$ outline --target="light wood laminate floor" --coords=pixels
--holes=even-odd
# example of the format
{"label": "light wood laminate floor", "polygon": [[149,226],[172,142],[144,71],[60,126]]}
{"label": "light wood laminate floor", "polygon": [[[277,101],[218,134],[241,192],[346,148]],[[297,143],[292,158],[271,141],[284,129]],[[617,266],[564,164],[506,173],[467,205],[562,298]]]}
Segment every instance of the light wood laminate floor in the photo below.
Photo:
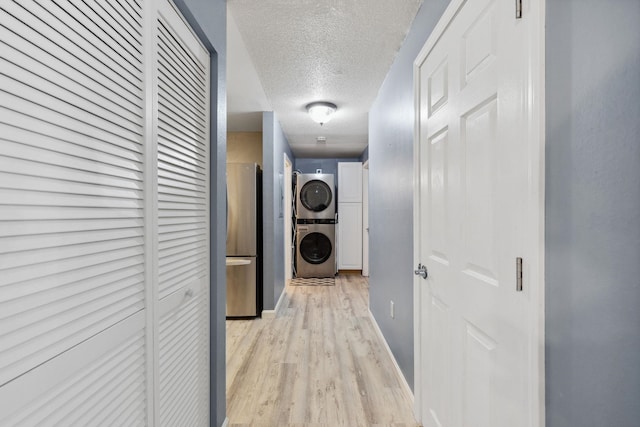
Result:
{"label": "light wood laminate floor", "polygon": [[335,286],[287,286],[285,298],[277,317],[273,319],[227,320],[227,414],[231,427],[258,426],[278,427],[285,426],[379,426],[412,427],[418,425],[413,417],[411,400],[402,386],[392,362],[377,334],[368,313],[368,287],[366,279],[360,276],[337,276]]}

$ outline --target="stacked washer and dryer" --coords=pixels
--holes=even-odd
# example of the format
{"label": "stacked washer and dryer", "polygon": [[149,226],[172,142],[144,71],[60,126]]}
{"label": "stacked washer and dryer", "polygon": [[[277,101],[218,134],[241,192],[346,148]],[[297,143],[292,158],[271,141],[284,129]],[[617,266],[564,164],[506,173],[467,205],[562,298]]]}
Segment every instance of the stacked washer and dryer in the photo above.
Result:
{"label": "stacked washer and dryer", "polygon": [[315,278],[334,277],[336,272],[335,243],[335,183],[333,174],[298,174],[296,186],[296,276],[303,278]]}

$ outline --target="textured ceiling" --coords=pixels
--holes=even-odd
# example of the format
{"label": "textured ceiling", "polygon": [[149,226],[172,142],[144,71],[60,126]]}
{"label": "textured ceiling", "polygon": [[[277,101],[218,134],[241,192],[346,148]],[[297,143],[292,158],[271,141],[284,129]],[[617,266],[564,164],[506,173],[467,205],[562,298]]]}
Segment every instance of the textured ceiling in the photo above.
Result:
{"label": "textured ceiling", "polygon": [[[368,112],[419,7],[423,0],[228,0],[229,20],[228,110],[231,130],[256,130],[243,127],[243,120],[250,121],[252,91],[264,91],[255,94],[257,103],[264,104],[253,111],[261,111],[267,103],[275,113],[297,158],[358,157],[367,146]],[[312,121],[306,112],[305,106],[312,101],[330,101],[339,107],[333,119],[322,126]],[[233,47],[246,49],[248,64],[239,59],[240,52],[233,52]],[[253,81],[245,74],[251,66],[256,70],[258,82]],[[318,136],[326,136],[326,143],[315,142]]]}

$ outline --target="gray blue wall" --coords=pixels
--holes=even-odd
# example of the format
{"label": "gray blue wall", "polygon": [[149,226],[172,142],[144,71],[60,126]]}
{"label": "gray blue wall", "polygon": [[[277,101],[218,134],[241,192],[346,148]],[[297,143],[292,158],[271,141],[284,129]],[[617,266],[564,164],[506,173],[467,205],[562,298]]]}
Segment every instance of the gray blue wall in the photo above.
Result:
{"label": "gray blue wall", "polygon": [[359,160],[364,163],[365,162],[369,159],[369,147],[367,146],[360,156]]}
{"label": "gray blue wall", "polygon": [[211,54],[211,141],[210,160],[211,167],[210,220],[211,244],[211,282],[210,291],[211,305],[210,328],[211,356],[210,363],[210,408],[211,425],[220,426],[226,417],[226,356],[225,352],[226,278],[225,260],[226,250],[226,122],[226,17],[227,9],[225,0],[173,0]]}
{"label": "gray blue wall", "polygon": [[273,310],[284,289],[285,284],[284,273],[284,223],[281,187],[283,183],[284,173],[284,153],[286,153],[293,165],[295,161],[287,140],[274,112],[263,112],[263,246],[264,284],[263,305],[265,310]]}
{"label": "gray blue wall", "polygon": [[302,173],[315,173],[317,169],[322,169],[324,174],[333,174],[337,176],[337,166],[338,162],[357,162],[361,160],[358,158],[297,158],[295,162],[294,169],[299,171]]}
{"label": "gray blue wall", "polygon": [[[545,249],[546,277],[546,426],[551,427],[580,426],[605,426],[628,427],[640,425],[640,242],[640,30],[640,3],[636,0],[546,0],[546,245]],[[371,309],[410,384],[413,379],[412,280],[411,192],[413,119],[414,119],[411,63],[449,1],[425,1],[409,34],[386,79],[370,113],[369,130],[371,269],[370,285]],[[389,319],[388,308],[391,298],[396,302],[397,319]]]}
{"label": "gray blue wall", "polygon": [[[370,288],[370,308],[410,386],[413,387],[414,371],[413,344],[413,145],[414,120],[413,62],[450,0],[425,0],[381,88],[369,114],[369,145],[368,150],[369,168]],[[389,309],[391,299],[395,304],[395,318],[390,318]]]}
{"label": "gray blue wall", "polygon": [[546,33],[546,389],[546,415],[548,427],[576,426],[587,427],[594,426],[636,427],[640,425],[640,0],[547,0]]}

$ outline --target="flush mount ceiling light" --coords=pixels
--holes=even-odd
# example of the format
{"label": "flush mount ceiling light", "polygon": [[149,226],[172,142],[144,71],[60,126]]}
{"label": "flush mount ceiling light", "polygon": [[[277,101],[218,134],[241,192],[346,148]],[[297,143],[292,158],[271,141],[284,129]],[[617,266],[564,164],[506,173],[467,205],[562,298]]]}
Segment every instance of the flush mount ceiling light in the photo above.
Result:
{"label": "flush mount ceiling light", "polygon": [[314,121],[322,125],[330,120],[337,109],[337,107],[335,104],[328,102],[314,102],[307,105],[306,108],[309,114]]}

